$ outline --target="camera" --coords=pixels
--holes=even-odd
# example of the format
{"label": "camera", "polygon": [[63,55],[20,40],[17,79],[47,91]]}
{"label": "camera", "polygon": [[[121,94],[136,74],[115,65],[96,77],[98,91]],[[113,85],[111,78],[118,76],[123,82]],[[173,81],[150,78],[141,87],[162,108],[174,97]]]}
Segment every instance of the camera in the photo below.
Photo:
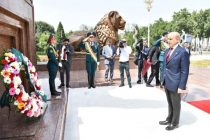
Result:
{"label": "camera", "polygon": [[124,43],[126,43],[126,41],[119,41],[118,47],[119,45],[120,48],[124,48]]}

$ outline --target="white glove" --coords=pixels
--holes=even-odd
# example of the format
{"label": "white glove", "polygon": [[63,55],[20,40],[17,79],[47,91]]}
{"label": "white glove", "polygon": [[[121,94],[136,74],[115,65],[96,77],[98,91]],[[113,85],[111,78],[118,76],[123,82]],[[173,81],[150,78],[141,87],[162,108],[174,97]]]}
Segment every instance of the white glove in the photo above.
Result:
{"label": "white glove", "polygon": [[60,61],[58,65],[60,67],[62,67],[62,63]]}
{"label": "white glove", "polygon": [[97,62],[97,65],[101,64],[99,63],[101,62]]}
{"label": "white glove", "polygon": [[162,42],[165,38],[163,35],[161,38],[161,40]]}

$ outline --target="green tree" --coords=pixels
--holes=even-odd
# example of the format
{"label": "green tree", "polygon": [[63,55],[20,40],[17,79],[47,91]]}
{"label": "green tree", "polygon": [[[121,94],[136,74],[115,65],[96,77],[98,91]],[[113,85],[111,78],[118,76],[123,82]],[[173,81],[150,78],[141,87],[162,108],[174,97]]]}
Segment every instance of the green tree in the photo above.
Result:
{"label": "green tree", "polygon": [[58,43],[62,42],[63,39],[66,38],[66,37],[63,26],[61,22],[59,22],[56,33],[56,39]]}
{"label": "green tree", "polygon": [[37,36],[38,34],[38,36],[44,32],[47,31],[50,33],[54,33],[53,34],[55,33],[54,27],[51,25],[43,21],[38,21],[36,22],[35,23],[35,32]]}
{"label": "green tree", "polygon": [[186,33],[191,33],[193,32],[193,28],[194,24],[193,20],[191,16],[191,13],[189,12],[188,11],[185,7],[183,10],[182,8],[179,12],[175,12],[173,16],[173,20],[170,22],[174,23],[172,24],[172,28],[173,30],[179,32],[180,34],[183,29]]}
{"label": "green tree", "polygon": [[40,35],[40,36],[36,38],[36,46],[37,52],[44,54],[46,51],[47,47],[47,43],[50,33],[46,31],[44,32]]}

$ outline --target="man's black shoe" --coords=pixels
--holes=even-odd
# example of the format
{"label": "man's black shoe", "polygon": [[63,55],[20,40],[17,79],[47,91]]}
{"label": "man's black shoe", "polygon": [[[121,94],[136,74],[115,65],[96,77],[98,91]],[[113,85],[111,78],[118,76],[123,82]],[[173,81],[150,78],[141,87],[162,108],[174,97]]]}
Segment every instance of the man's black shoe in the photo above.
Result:
{"label": "man's black shoe", "polygon": [[166,120],[164,121],[159,121],[159,124],[162,125],[169,125],[170,123],[170,122]]}
{"label": "man's black shoe", "polygon": [[50,95],[54,96],[60,96],[61,94],[61,92],[55,92]]}
{"label": "man's black shoe", "polygon": [[92,84],[92,88],[95,88],[97,86],[93,85]]}
{"label": "man's black shoe", "polygon": [[138,79],[137,84],[142,84],[141,80],[139,80]]}
{"label": "man's black shoe", "polygon": [[59,89],[65,86],[62,84],[58,86]]}
{"label": "man's black shoe", "polygon": [[66,85],[66,88],[71,88],[70,85]]}
{"label": "man's black shoe", "polygon": [[172,130],[176,129],[177,127],[178,129],[178,125],[175,125],[172,124],[168,125],[165,129],[169,131]]}
{"label": "man's black shoe", "polygon": [[132,86],[133,85],[129,84],[129,88],[132,88]]}
{"label": "man's black shoe", "polygon": [[88,89],[92,88],[90,87],[92,86],[88,86]]}
{"label": "man's black shoe", "polygon": [[119,87],[123,87],[124,85],[125,84],[120,84]]}
{"label": "man's black shoe", "polygon": [[156,86],[160,86],[161,84],[160,83],[156,83]]}
{"label": "man's black shoe", "polygon": [[146,84],[147,87],[154,87],[150,84]]}

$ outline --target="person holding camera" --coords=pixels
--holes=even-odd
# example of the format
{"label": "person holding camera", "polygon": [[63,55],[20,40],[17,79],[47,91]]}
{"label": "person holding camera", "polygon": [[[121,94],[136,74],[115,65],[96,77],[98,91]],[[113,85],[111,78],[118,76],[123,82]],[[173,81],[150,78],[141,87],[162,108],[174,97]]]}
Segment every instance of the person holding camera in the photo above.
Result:
{"label": "person holding camera", "polygon": [[124,85],[124,70],[125,70],[128,82],[129,88],[132,88],[131,81],[130,73],[129,68],[130,70],[129,63],[129,55],[130,55],[132,51],[131,47],[127,45],[127,42],[124,38],[123,40],[119,42],[119,48],[117,50],[117,55],[120,55],[119,61],[119,65],[120,75],[121,83],[119,87],[123,87]]}
{"label": "person holding camera", "polygon": [[[149,47],[147,45],[147,41],[142,39],[140,39],[136,46],[136,51],[137,51],[136,55],[138,62],[137,60],[138,70],[138,79],[137,84],[142,84],[142,80],[141,79],[142,75],[141,75],[144,64],[144,60],[147,60],[149,49]],[[147,71],[144,76],[144,80],[146,84],[147,81]]]}
{"label": "person holding camera", "polygon": [[63,40],[63,45],[59,45],[57,49],[58,49],[59,59],[59,64],[60,74],[61,84],[57,87],[60,88],[61,88],[65,86],[64,81],[64,72],[66,72],[66,88],[70,88],[69,81],[70,83],[70,73],[72,58],[74,51],[73,47],[69,44],[69,38],[68,40],[67,38]]}

